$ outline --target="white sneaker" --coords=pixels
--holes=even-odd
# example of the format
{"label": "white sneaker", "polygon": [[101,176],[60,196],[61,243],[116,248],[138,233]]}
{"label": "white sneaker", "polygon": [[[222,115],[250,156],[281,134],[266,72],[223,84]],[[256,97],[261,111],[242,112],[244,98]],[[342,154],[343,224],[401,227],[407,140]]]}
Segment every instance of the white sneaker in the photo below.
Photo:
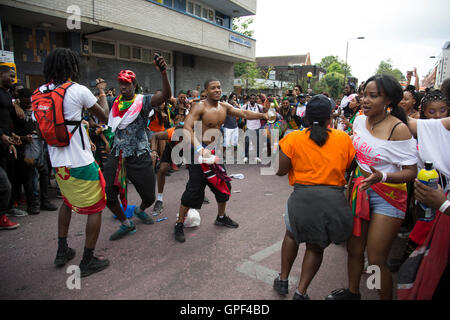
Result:
{"label": "white sneaker", "polygon": [[28,213],[24,211],[17,208],[11,208],[13,209],[9,209],[6,213],[6,216],[9,217],[23,217],[28,216]]}
{"label": "white sneaker", "polygon": [[248,157],[244,157],[244,163],[248,163]]}
{"label": "white sneaker", "polygon": [[260,158],[256,157],[256,161],[258,164],[263,162],[262,161]]}

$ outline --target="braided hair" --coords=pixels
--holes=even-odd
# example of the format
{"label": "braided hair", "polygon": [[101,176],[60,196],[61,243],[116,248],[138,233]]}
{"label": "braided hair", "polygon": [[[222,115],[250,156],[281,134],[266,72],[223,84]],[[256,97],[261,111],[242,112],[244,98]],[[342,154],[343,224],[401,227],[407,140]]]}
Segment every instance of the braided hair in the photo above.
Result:
{"label": "braided hair", "polygon": [[405,92],[409,92],[412,96],[415,101],[414,106],[413,106],[416,111],[419,111],[419,108],[421,100],[419,95],[415,89],[415,87],[413,86],[407,86],[407,88],[403,91]]}
{"label": "braided hair", "polygon": [[450,109],[448,105],[449,103],[448,98],[439,90],[431,90],[422,98],[421,103],[420,118],[423,119],[428,119],[425,115],[425,110],[430,102],[441,101],[445,102],[448,108],[449,108],[449,112],[448,112],[450,115]]}
{"label": "braided hair", "polygon": [[70,49],[66,48],[54,48],[45,60],[44,67],[44,75],[46,83],[53,81],[57,85],[61,84],[67,81],[69,78],[74,81],[78,81],[80,69],[79,67],[80,63],[80,59],[78,55]]}

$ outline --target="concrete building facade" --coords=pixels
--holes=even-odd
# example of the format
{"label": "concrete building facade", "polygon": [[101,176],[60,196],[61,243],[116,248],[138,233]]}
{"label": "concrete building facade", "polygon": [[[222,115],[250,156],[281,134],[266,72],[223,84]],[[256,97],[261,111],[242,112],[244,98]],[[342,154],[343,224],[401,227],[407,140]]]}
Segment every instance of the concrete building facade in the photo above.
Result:
{"label": "concrete building facade", "polygon": [[75,2],[68,0],[0,0],[0,7],[4,49],[13,52],[19,78],[32,90],[43,81],[42,72],[44,59],[54,47],[67,47],[79,53],[82,61],[82,73],[80,82],[91,87],[97,77],[103,77],[111,87],[117,86],[116,75],[122,69],[130,69],[136,72],[140,85],[149,92],[153,92],[161,86],[160,78],[153,65],[153,53],[158,52],[164,56],[168,65],[169,76],[174,94],[181,90],[203,88],[203,83],[209,78],[217,78],[222,81],[223,91],[227,93],[233,91],[233,67],[235,62],[255,61],[255,40],[232,30],[232,21],[234,17],[247,16],[256,14],[256,0],[100,0],[79,0]]}

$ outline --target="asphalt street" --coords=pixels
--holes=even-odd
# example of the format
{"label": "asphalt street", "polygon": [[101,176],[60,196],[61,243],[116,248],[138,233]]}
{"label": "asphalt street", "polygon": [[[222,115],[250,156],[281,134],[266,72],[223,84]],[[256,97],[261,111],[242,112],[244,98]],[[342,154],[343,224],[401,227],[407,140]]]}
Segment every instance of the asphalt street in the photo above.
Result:
{"label": "asphalt street", "polygon": [[[244,174],[244,180],[232,179],[232,197],[227,205],[227,214],[240,224],[239,228],[231,229],[213,225],[218,210],[213,195],[207,187],[206,196],[212,201],[200,210],[202,220],[199,227],[185,229],[186,243],[179,243],[174,240],[173,231],[181,197],[189,174],[184,167],[167,178],[164,196],[164,210],[158,218],[165,217],[169,219],[146,226],[135,218],[137,232],[117,241],[110,241],[109,236],[119,227],[119,223],[108,209],[103,210],[102,227],[95,254],[110,259],[110,266],[102,272],[81,279],[81,289],[68,289],[67,282],[71,274],[67,273],[67,266],[79,264],[83,253],[86,217],[73,214],[68,240],[69,245],[77,251],[75,258],[62,268],[56,268],[53,264],[57,248],[57,212],[42,211],[39,215],[10,219],[21,224],[17,230],[0,231],[0,299],[49,299],[76,300],[80,299],[187,300],[291,300],[300,274],[305,244],[301,245],[296,262],[291,273],[289,294],[284,297],[277,294],[272,287],[273,280],[280,268],[280,249],[285,230],[283,216],[286,202],[292,190],[287,177],[260,174],[261,165],[231,165],[227,167],[228,174]],[[308,293],[313,300],[323,300],[332,290],[347,286],[346,250],[344,245],[332,245],[325,250],[322,266],[309,288]],[[364,275],[361,280],[362,299],[378,299],[377,291],[367,289],[366,282],[368,275]],[[139,198],[133,186],[129,185],[128,194],[129,204],[139,204]],[[403,240],[396,238],[391,255],[398,256],[404,244]],[[59,205],[62,200],[53,200]]]}

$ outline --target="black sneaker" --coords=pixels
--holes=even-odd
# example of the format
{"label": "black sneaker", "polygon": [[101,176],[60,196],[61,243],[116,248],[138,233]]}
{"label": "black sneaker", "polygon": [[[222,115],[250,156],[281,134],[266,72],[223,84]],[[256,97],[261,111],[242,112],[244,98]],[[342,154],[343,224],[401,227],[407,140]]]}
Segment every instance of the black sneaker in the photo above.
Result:
{"label": "black sneaker", "polygon": [[96,257],[93,257],[89,263],[85,264],[80,263],[79,267],[81,272],[81,277],[85,277],[91,275],[91,274],[99,272],[103,270],[109,266],[109,260],[105,259],[100,260]]}
{"label": "black sneaker", "polygon": [[280,295],[284,295],[288,294],[288,280],[280,280],[280,274],[274,281],[273,287]]}
{"label": "black sneaker", "polygon": [[69,261],[74,258],[75,254],[75,250],[69,247],[66,247],[68,248],[64,251],[62,251],[58,250],[57,253],[56,257],[54,261],[54,264],[59,267],[63,266]]}
{"label": "black sneaker", "polygon": [[174,230],[175,238],[176,241],[181,242],[185,242],[185,238],[183,228],[184,227],[183,223],[176,223]]}
{"label": "black sneaker", "polygon": [[306,294],[304,295],[300,294],[296,291],[294,295],[292,300],[310,300],[310,297]]}
{"label": "black sneaker", "polygon": [[41,210],[51,211],[55,211],[59,208],[58,207],[49,201],[47,200],[41,202],[40,207]]}
{"label": "black sneaker", "polygon": [[224,226],[231,228],[238,228],[239,224],[234,221],[229,217],[226,215],[225,214],[222,218],[218,217],[217,217],[215,221],[215,225]]}
{"label": "black sneaker", "polygon": [[324,299],[328,300],[361,300],[361,295],[352,293],[349,289],[347,289],[341,288],[343,289],[339,289],[332,291],[333,292]]}
{"label": "black sneaker", "polygon": [[153,215],[157,215],[161,214],[161,213],[163,209],[163,202],[159,200],[157,200],[154,206],[153,211]]}

